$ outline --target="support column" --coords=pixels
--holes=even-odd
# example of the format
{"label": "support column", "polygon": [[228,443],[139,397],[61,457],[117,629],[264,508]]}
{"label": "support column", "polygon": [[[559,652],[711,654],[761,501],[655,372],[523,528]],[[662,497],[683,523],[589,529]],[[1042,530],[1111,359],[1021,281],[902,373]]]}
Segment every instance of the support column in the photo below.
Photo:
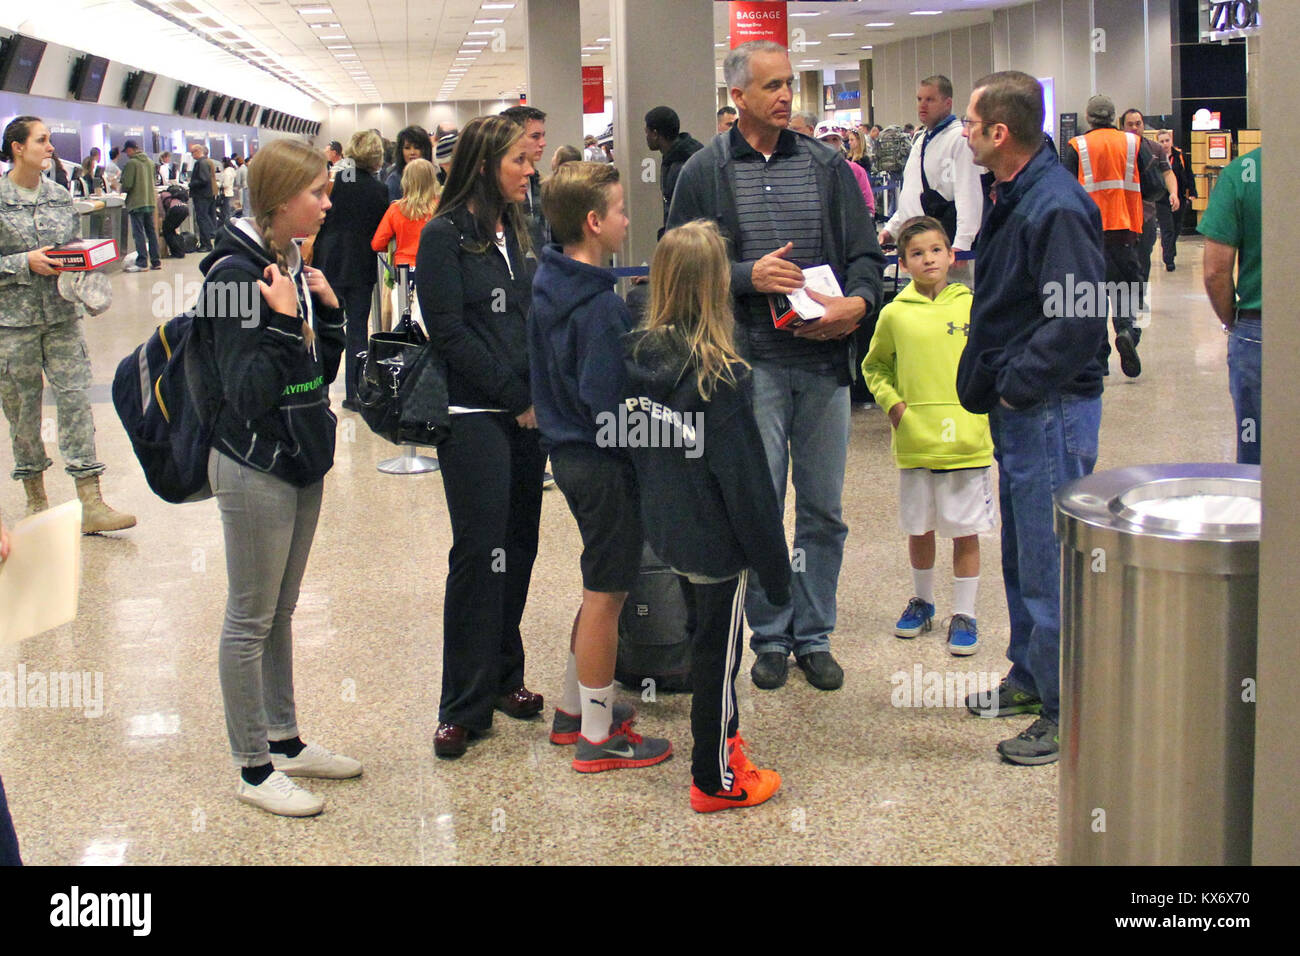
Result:
{"label": "support column", "polygon": [[[1300,667],[1300,642],[1295,641],[1293,599],[1300,582],[1300,518],[1295,507],[1295,489],[1300,486],[1300,457],[1294,453],[1300,441],[1300,417],[1296,412],[1293,383],[1300,375],[1300,325],[1293,321],[1295,299],[1292,266],[1300,255],[1300,232],[1294,228],[1295,184],[1300,177],[1300,129],[1291,119],[1295,89],[1300,88],[1300,67],[1291,40],[1300,33],[1300,4],[1270,2],[1260,37],[1260,112],[1266,161],[1262,166],[1263,210],[1263,314],[1268,327],[1263,348],[1262,411],[1262,522],[1260,551],[1256,721],[1253,838],[1254,865],[1295,865],[1300,862],[1300,803],[1295,800],[1296,767],[1300,765],[1300,739],[1294,731],[1300,721],[1300,699],[1292,686]],[[1224,413],[1231,413],[1225,368],[1223,381]]]}
{"label": "support column", "polygon": [[627,212],[631,223],[620,264],[637,265],[650,260],[663,217],[660,184],[660,153],[647,149],[644,132],[644,115],[655,106],[666,105],[677,111],[682,129],[707,146],[715,134],[717,109],[712,4],[693,0],[611,0],[610,13],[614,79],[614,153],[625,191]]}
{"label": "support column", "polygon": [[549,160],[556,147],[567,144],[582,148],[583,130],[581,66],[581,38],[579,0],[525,0],[527,29],[527,103],[547,113],[547,146],[541,171],[544,179],[549,175]]}
{"label": "support column", "polygon": [[795,111],[808,111],[819,117],[823,117],[826,111],[824,107],[822,83],[822,75],[820,71],[799,71],[799,89],[794,108]]}

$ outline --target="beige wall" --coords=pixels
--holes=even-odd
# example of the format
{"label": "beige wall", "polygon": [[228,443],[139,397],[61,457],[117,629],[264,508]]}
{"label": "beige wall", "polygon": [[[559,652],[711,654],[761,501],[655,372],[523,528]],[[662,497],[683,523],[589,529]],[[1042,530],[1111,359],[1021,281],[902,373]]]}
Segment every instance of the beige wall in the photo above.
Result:
{"label": "beige wall", "polygon": [[[881,124],[915,122],[915,88],[918,80],[932,73],[944,73],[954,81],[954,112],[963,113],[974,81],[988,72],[1017,69],[1039,77],[1053,77],[1056,89],[1056,112],[1083,112],[1087,98],[1097,91],[1112,96],[1120,110],[1133,106],[1149,113],[1170,113],[1172,106],[1171,26],[1168,0],[1042,0],[992,12],[991,23],[883,45],[874,48],[876,121]],[[1104,30],[1104,50],[1093,52],[1093,29]]]}

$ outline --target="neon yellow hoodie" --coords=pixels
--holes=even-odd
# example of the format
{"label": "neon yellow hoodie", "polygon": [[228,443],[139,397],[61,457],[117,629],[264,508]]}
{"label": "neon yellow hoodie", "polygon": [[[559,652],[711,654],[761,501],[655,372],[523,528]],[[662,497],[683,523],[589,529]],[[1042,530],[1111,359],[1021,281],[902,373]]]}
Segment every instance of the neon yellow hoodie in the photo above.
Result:
{"label": "neon yellow hoodie", "polygon": [[898,468],[954,469],[991,466],[993,447],[987,417],[967,412],[959,402],[956,389],[957,367],[968,337],[972,294],[962,283],[949,283],[932,302],[910,283],[883,309],[861,370],[876,402],[886,413],[902,400],[907,406],[890,442]]}

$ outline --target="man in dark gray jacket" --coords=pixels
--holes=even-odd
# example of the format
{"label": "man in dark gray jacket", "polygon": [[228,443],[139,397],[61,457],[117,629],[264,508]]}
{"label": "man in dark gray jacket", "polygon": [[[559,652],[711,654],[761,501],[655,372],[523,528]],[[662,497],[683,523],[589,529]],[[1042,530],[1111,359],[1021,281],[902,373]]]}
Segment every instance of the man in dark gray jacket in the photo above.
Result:
{"label": "man in dark gray jacket", "polygon": [[[757,660],[750,674],[758,687],[770,689],[784,685],[791,650],[812,685],[829,691],[842,686],[843,672],[830,653],[829,636],[836,624],[836,591],[847,528],[841,517],[841,498],[846,461],[850,410],[849,389],[856,361],[849,335],[879,307],[883,260],[863,197],[841,153],[788,130],[794,75],[784,46],[755,40],[730,52],[723,69],[739,116],[736,125],[690,158],[679,176],[667,223],[668,229],[697,218],[715,219],[728,243],[732,260],[731,283],[739,348],[753,366],[755,412],[776,491],[783,508],[788,470],[792,469],[796,500],[792,603],[784,608],[770,604],[760,586],[752,586],[745,605]],[[774,327],[769,296],[785,295],[803,286],[802,268],[829,263],[844,295],[808,294],[825,307],[825,316],[794,331]]]}

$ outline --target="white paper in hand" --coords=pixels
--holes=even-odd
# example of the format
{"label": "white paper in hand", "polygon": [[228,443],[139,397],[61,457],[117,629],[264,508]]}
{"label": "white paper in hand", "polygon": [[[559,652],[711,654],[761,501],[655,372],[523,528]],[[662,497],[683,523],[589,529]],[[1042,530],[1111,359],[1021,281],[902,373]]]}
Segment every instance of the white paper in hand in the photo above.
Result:
{"label": "white paper in hand", "polygon": [[803,270],[804,286],[787,295],[791,305],[802,319],[809,320],[819,318],[825,314],[825,307],[806,294],[809,289],[815,291],[824,296],[842,297],[843,293],[830,265],[819,265]]}
{"label": "white paper in hand", "polygon": [[82,505],[74,500],[23,519],[10,529],[10,557],[0,564],[0,644],[15,643],[70,621],[76,617],[79,591]]}

